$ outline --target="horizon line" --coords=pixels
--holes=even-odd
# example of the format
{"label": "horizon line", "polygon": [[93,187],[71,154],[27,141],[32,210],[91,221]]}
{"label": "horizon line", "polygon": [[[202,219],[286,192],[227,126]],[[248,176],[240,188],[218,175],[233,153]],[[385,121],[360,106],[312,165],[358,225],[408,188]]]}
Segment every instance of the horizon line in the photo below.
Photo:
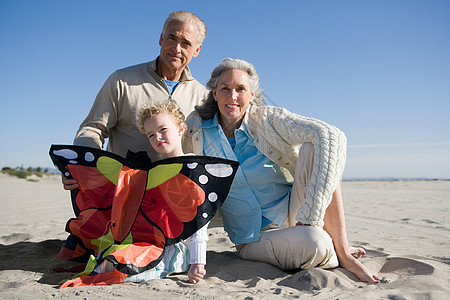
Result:
{"label": "horizon line", "polygon": [[350,145],[352,144],[347,145],[347,148],[374,148],[393,147],[407,147],[416,146],[414,147],[421,146],[446,146],[450,146],[450,142],[442,142],[440,143],[400,143],[380,144],[356,144]]}

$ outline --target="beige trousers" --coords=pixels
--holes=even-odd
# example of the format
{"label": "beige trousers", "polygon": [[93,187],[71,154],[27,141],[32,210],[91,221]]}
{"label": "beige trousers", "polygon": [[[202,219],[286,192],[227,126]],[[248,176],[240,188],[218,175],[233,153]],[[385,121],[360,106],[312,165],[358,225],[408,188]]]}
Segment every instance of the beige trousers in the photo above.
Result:
{"label": "beige trousers", "polygon": [[251,243],[237,245],[238,255],[243,259],[264,262],[271,264],[283,270],[306,269],[317,267],[326,268],[333,268],[338,266],[338,261],[331,238],[326,231],[319,227],[313,226],[295,226],[297,212],[304,202],[306,190],[312,173],[314,158],[314,149],[312,144],[306,143],[300,149],[296,166],[293,186],[291,194],[288,219],[284,228],[271,225],[261,231],[259,241]]}

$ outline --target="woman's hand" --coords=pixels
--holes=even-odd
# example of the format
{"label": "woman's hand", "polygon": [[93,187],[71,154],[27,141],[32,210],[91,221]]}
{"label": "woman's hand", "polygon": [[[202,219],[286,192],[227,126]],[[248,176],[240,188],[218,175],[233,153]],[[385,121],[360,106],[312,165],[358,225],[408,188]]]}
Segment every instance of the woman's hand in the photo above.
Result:
{"label": "woman's hand", "polygon": [[188,275],[188,277],[190,282],[195,284],[201,280],[206,274],[205,264],[191,264],[189,268]]}
{"label": "woman's hand", "polygon": [[345,269],[349,271],[358,277],[361,281],[374,284],[379,283],[383,278],[375,272],[366,267],[362,264],[355,258],[354,253],[349,253],[346,255],[339,257],[340,265]]}
{"label": "woman's hand", "polygon": [[325,231],[329,234],[333,241],[334,246],[339,262],[340,266],[357,276],[361,281],[369,283],[379,283],[383,278],[365,266],[356,259],[365,254],[364,249],[357,247],[349,247],[346,230],[343,203],[340,183],[333,194],[332,200],[326,211],[324,221],[325,225],[324,226]]}
{"label": "woman's hand", "polygon": [[363,248],[359,247],[354,247],[350,246],[349,249],[350,253],[354,258],[358,259],[362,256],[366,254],[365,250]]}

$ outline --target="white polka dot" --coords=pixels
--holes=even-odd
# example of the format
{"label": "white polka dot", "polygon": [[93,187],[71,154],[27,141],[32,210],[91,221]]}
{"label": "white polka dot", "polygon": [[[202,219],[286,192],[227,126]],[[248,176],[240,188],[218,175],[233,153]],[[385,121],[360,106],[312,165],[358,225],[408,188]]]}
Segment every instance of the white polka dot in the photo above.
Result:
{"label": "white polka dot", "polygon": [[94,155],[90,152],[86,152],[85,155],[85,161],[91,162],[95,159]]}
{"label": "white polka dot", "polygon": [[218,195],[214,192],[213,192],[208,195],[208,199],[210,202],[214,202],[218,199]]}
{"label": "white polka dot", "polygon": [[73,164],[77,164],[79,163],[75,160],[69,160],[69,163]]}
{"label": "white polka dot", "polygon": [[202,215],[202,217],[206,219],[208,216],[208,215],[205,211]]}
{"label": "white polka dot", "polygon": [[219,163],[217,164],[206,164],[205,167],[206,171],[212,175],[216,177],[219,177],[224,178],[230,176],[233,172],[233,168],[228,164],[223,164]]}
{"label": "white polka dot", "polygon": [[70,174],[69,172],[65,172],[65,176],[67,177],[71,175]]}
{"label": "white polka dot", "polygon": [[78,154],[74,151],[70,149],[61,149],[59,150],[55,150],[52,152],[56,155],[61,156],[67,159],[74,159],[78,157]]}
{"label": "white polka dot", "polygon": [[198,163],[188,163],[187,166],[189,169],[195,169],[198,165]]}
{"label": "white polka dot", "polygon": [[202,184],[206,184],[208,181],[208,177],[205,175],[200,175],[199,178],[199,182]]}

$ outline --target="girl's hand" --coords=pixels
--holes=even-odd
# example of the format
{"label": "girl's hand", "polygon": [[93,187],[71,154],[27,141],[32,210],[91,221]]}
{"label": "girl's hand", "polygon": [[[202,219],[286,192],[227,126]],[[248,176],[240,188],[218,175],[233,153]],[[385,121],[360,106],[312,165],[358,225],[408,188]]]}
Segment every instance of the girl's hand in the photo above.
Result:
{"label": "girl's hand", "polygon": [[201,264],[193,264],[189,266],[188,277],[190,282],[195,284],[201,280],[206,274],[206,272],[205,265]]}

